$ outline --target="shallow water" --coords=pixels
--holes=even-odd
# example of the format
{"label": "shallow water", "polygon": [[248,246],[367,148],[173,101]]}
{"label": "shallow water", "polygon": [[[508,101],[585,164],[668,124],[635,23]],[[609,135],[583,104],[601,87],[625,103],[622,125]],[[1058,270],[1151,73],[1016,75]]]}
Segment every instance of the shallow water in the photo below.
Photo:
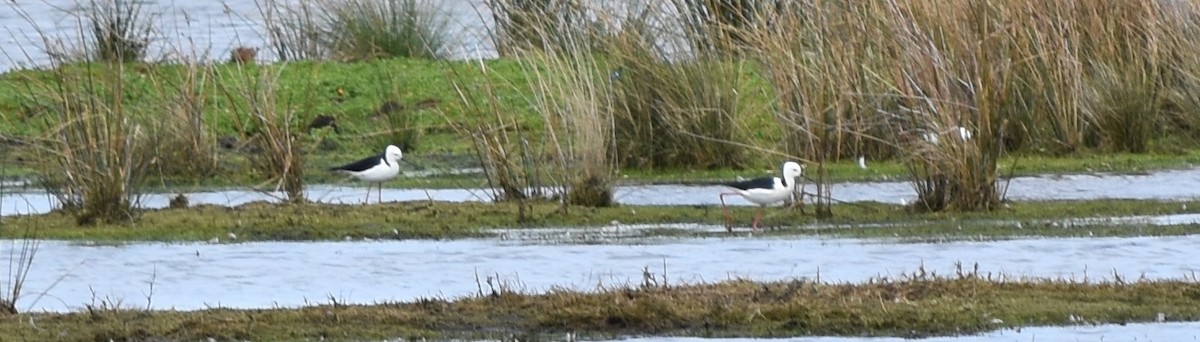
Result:
{"label": "shallow water", "polygon": [[[1186,200],[1200,198],[1200,169],[1161,171],[1138,175],[1084,175],[1017,177],[1012,179],[1006,194],[1009,200],[1088,200],[1097,199]],[[617,186],[614,196],[618,203],[633,205],[720,205],[718,195],[725,188],[718,186],[662,185]],[[833,199],[847,202],[870,201],[889,203],[902,203],[913,200],[916,196],[909,183],[903,182],[834,183],[832,190]],[[429,199],[455,202],[491,200],[491,191],[486,189],[405,189],[392,188],[383,190],[383,201],[408,201]],[[0,215],[46,213],[57,203],[53,198],[40,191],[10,189],[0,194]],[[255,201],[276,201],[281,194],[242,190],[229,190],[186,193],[191,204],[237,205]],[[315,201],[329,203],[362,203],[366,188],[340,185],[310,185],[306,196]],[[142,199],[142,206],[149,208],[164,208],[173,194],[149,194]],[[732,197],[727,200],[729,205],[750,205],[740,198]],[[372,194],[372,203],[378,195]]]}
{"label": "shallow water", "polygon": [[[1001,330],[975,335],[925,338],[914,341],[929,342],[951,341],[958,342],[990,342],[1083,341],[1137,341],[1141,342],[1168,341],[1200,341],[1200,322],[1168,322],[1158,323],[1087,325],[1064,327],[1037,327]],[[839,342],[906,342],[915,340],[892,337],[869,338],[859,337],[813,337],[778,339],[743,339],[737,338],[721,339],[656,337],[643,339],[624,339],[612,341],[634,342],[651,341],[676,342],[763,342],[786,341]]]}
{"label": "shallow water", "polygon": [[[1115,274],[1124,278],[1175,279],[1195,276],[1200,236],[1107,238],[1032,239],[984,242],[914,243],[899,244],[884,240],[827,239],[804,237],[656,239],[632,242],[584,244],[546,244],[534,238],[513,233],[500,239],[372,241],[366,242],[307,242],[90,245],[58,241],[41,242],[19,306],[27,310],[68,311],[105,298],[130,307],[144,307],[153,282],[150,308],[190,310],[217,306],[238,308],[289,307],[324,302],[331,296],[345,303],[369,303],[431,297],[454,298],[478,293],[476,277],[485,282],[488,277],[522,290],[540,292],[554,286],[583,290],[642,283],[644,270],[673,284],[711,282],[740,278],[759,280],[816,279],[826,282],[861,282],[877,276],[899,277],[923,267],[928,271],[951,276],[960,261],[968,269],[978,262],[981,273],[999,277],[1058,277],[1090,281],[1112,279]],[[0,264],[6,264],[17,247],[6,241],[0,244]]]}
{"label": "shallow water", "polygon": [[[207,0],[195,1],[141,0],[147,5],[145,15],[154,18],[152,40],[148,48],[150,59],[170,58],[175,59],[181,58],[208,60],[225,60],[232,49],[242,46],[259,48],[259,60],[269,61],[276,58],[267,40],[261,13],[256,0],[235,1]],[[78,50],[80,24],[89,22],[81,17],[80,0],[23,0],[0,3],[0,43],[0,73],[19,66],[39,66],[48,64],[48,58],[43,48],[43,35],[59,42],[54,44],[74,47],[68,51]],[[495,53],[486,32],[491,16],[481,0],[432,0],[445,15],[449,31],[453,36],[446,52],[450,58],[494,57]],[[279,2],[290,3],[296,0],[283,0]],[[27,19],[21,12],[29,14]]]}

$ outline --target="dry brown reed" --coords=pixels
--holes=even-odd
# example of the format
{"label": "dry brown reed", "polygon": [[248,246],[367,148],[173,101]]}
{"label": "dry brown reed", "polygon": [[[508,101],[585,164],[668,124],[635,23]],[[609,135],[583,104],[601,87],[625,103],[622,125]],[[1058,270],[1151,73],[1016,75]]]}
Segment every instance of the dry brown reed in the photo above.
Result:
{"label": "dry brown reed", "polygon": [[791,3],[781,0],[670,0],[670,6],[677,17],[682,36],[690,50],[700,54],[737,55],[753,52],[755,28],[774,24],[769,21],[776,14]]}
{"label": "dry brown reed", "polygon": [[842,158],[857,157],[880,159],[892,157],[896,150],[897,134],[891,123],[897,120],[900,98],[895,95],[894,87],[882,73],[896,66],[897,42],[879,38],[891,36],[894,27],[882,20],[888,15],[887,9],[874,2],[849,4],[814,1],[804,1],[764,9],[758,16],[766,18],[753,27],[755,34],[750,41],[758,52],[755,56],[763,67],[763,72],[773,91],[775,120],[783,130],[780,151],[809,162],[808,175],[814,182],[815,213],[820,216],[829,215],[832,196],[826,164]]}
{"label": "dry brown reed", "polygon": [[504,56],[512,56],[520,51],[535,50],[549,51],[553,50],[564,51],[578,50],[582,47],[591,48],[590,40],[599,36],[605,29],[593,16],[604,16],[582,0],[487,0],[486,7],[491,16],[495,27],[489,33],[499,55]]}
{"label": "dry brown reed", "polygon": [[145,54],[150,42],[153,15],[145,10],[146,2],[134,0],[118,0],[102,1],[90,0],[85,6],[84,14],[90,22],[90,32],[92,41],[95,45],[91,47],[89,54],[92,60],[112,62],[130,62],[141,61]]}
{"label": "dry brown reed", "polygon": [[448,31],[448,19],[443,12],[439,1],[415,0],[326,0],[310,2],[288,3],[271,0],[261,0],[257,4],[265,22],[270,43],[281,60],[311,59],[315,60],[332,59],[347,61],[357,61],[378,58],[410,57],[415,58],[443,58],[450,35]]}
{"label": "dry brown reed", "polygon": [[206,121],[205,112],[212,101],[211,84],[214,71],[211,66],[195,60],[180,60],[176,66],[151,69],[148,79],[150,95],[155,98],[152,102],[160,106],[160,113],[147,122],[152,129],[148,153],[152,156],[150,169],[164,179],[204,179],[218,173],[221,168],[214,134]]}
{"label": "dry brown reed", "polygon": [[751,67],[721,53],[698,52],[688,53],[687,46],[680,46],[676,37],[663,33],[661,28],[676,24],[661,18],[669,18],[660,7],[643,7],[620,16],[620,29],[608,34],[600,41],[603,47],[597,54],[610,77],[611,86],[605,87],[613,99],[614,145],[615,155],[621,167],[652,169],[659,168],[740,168],[746,166],[746,152],[738,146],[744,132],[737,120],[747,108],[742,101],[743,76]]}
{"label": "dry brown reed", "polygon": [[303,1],[293,2],[277,0],[255,0],[256,5],[263,20],[264,28],[267,32],[268,41],[276,57],[281,61],[314,60],[322,60],[330,58],[332,54],[330,47],[331,43],[326,41],[328,35],[324,34],[324,24],[320,16],[321,10],[318,2],[310,1]]}
{"label": "dry brown reed", "polygon": [[[821,162],[849,157],[900,157],[910,165],[922,208],[933,210],[994,208],[1003,195],[995,162],[1007,150],[1016,149],[1066,153],[1097,147],[1113,151],[1145,152],[1154,133],[1196,122],[1184,114],[1194,87],[1188,75],[1195,75],[1195,63],[1185,57],[1200,18],[1196,6],[1151,0],[1095,3],[1078,1],[942,2],[927,0],[892,0],[856,3],[802,1],[767,9],[755,18],[767,18],[752,30],[750,42],[775,93],[778,120],[785,128],[786,150],[816,162],[815,177],[821,178]],[[960,128],[971,136],[963,140]]]}
{"label": "dry brown reed", "polygon": [[561,178],[556,183],[565,185],[565,197],[564,204],[596,207],[613,205],[612,177],[615,173],[615,164],[610,147],[613,142],[612,98],[607,90],[608,77],[592,55],[578,50],[561,52],[532,50],[520,56],[531,79],[530,87],[533,92],[533,108],[541,117],[544,123],[547,145],[555,167],[548,177]]}
{"label": "dry brown reed", "polygon": [[303,178],[305,158],[296,109],[297,104],[278,98],[279,77],[289,65],[282,64],[269,66],[246,65],[228,69],[218,69],[230,74],[223,77],[229,84],[216,84],[217,91],[228,101],[233,122],[247,122],[242,131],[251,141],[253,147],[249,160],[250,166],[268,180],[263,184],[273,184],[272,191],[282,191],[285,201],[291,203],[302,203],[306,201],[305,186]]}
{"label": "dry brown reed", "polygon": [[126,106],[128,79],[123,64],[85,66],[81,69],[55,68],[53,80],[29,85],[42,90],[31,90],[30,94],[48,94],[49,98],[38,100],[53,107],[52,114],[45,117],[50,134],[42,141],[39,158],[45,165],[40,176],[65,211],[74,215],[79,224],[128,222],[134,218],[149,157],[145,149],[148,133],[138,121],[135,112],[139,109]]}
{"label": "dry brown reed", "polygon": [[[450,76],[456,91],[456,99],[467,114],[480,119],[473,125],[464,125],[448,120],[459,133],[470,137],[476,157],[483,169],[489,191],[494,201],[512,201],[518,203],[518,217],[521,222],[530,218],[531,201],[547,198],[542,178],[544,173],[540,156],[536,158],[528,135],[509,108],[504,108],[495,93],[499,87],[512,85],[500,83],[488,76],[493,71],[480,59],[477,69],[459,70],[453,68]],[[476,75],[483,75],[483,82],[477,82]]]}

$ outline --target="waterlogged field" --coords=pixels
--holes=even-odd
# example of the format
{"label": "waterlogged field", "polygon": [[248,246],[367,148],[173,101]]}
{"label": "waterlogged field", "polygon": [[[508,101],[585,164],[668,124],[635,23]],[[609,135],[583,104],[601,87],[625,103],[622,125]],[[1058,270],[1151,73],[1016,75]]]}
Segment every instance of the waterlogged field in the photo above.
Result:
{"label": "waterlogged field", "polygon": [[[149,340],[592,340],[676,338],[816,337],[834,340],[1189,339],[1200,316],[1200,284],[1195,274],[1200,227],[1199,75],[1196,3],[1146,0],[1097,4],[1033,1],[960,3],[919,0],[838,5],[814,0],[764,7],[741,1],[679,1],[660,6],[508,1],[271,1],[177,4],[158,1],[85,3],[51,0],[4,4],[0,26],[16,34],[0,43],[0,179],[0,308],[0,340],[138,341]],[[732,226],[721,211],[720,182],[776,174],[785,158],[806,165],[802,204],[767,207],[762,232],[749,230],[756,208],[740,198],[730,200]],[[328,168],[380,152],[387,143],[403,147],[402,173],[363,205],[366,189]]]}

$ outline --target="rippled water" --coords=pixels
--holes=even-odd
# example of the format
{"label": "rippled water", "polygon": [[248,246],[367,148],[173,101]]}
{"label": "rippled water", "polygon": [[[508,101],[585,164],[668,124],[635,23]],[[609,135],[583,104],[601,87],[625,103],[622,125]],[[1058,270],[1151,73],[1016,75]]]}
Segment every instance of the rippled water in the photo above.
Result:
{"label": "rippled water", "polygon": [[[143,0],[147,5],[145,14],[155,19],[153,37],[148,52],[152,59],[185,57],[223,60],[233,48],[241,46],[260,48],[259,58],[266,60],[274,59],[274,53],[267,42],[261,13],[256,0],[232,1],[210,0],[189,1]],[[48,58],[43,48],[43,35],[62,42],[57,45],[78,46],[80,22],[87,23],[86,19],[81,18],[80,0],[19,0],[0,3],[0,42],[0,73],[17,66],[46,65]],[[447,54],[454,58],[492,57],[496,54],[486,33],[491,16],[481,0],[432,0],[448,19],[448,30],[453,34]],[[27,19],[21,12],[29,14]]]}
{"label": "rippled water", "polygon": [[[826,239],[797,237],[670,239],[584,244],[545,244],[519,233],[501,239],[373,241],[369,242],[289,242],[210,244],[202,243],[99,246],[56,241],[41,242],[20,306],[35,310],[64,311],[77,309],[97,297],[122,301],[126,306],[143,307],[153,282],[152,308],[188,310],[219,306],[241,308],[288,307],[327,301],[330,296],[347,303],[412,300],[421,297],[459,297],[478,293],[476,279],[492,276],[521,290],[542,291],[554,286],[590,291],[601,285],[641,284],[644,269],[673,284],[711,282],[740,278],[759,280],[818,279],[827,282],[860,282],[876,276],[901,276],[922,267],[937,274],[953,274],[957,262],[970,267],[978,262],[981,273],[1013,277],[1059,277],[1093,281],[1119,275],[1126,278],[1175,279],[1193,276],[1199,266],[1194,262],[1200,255],[1200,236],[1117,238],[1035,239],[1005,241],[898,244],[880,240]],[[0,243],[0,264],[7,264],[12,244]],[[46,296],[35,301],[34,295],[44,291]]]}

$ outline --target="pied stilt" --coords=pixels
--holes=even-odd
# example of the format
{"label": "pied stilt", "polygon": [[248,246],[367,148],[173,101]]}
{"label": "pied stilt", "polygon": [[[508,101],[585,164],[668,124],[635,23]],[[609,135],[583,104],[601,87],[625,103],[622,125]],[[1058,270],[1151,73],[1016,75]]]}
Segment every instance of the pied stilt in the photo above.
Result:
{"label": "pied stilt", "polygon": [[[954,129],[958,134],[960,138],[964,142],[969,140],[973,137],[971,131],[964,127],[960,126],[955,126]],[[939,137],[938,137],[940,133],[936,132],[927,132],[922,134],[924,140],[935,145],[939,144]]]}
{"label": "pied stilt", "polygon": [[804,170],[802,166],[795,162],[789,161],[783,164],[782,177],[764,177],[741,181],[722,183],[732,191],[720,193],[720,198],[727,223],[727,230],[732,231],[732,218],[725,203],[725,196],[732,195],[738,195],[750,202],[758,205],[752,227],[756,232],[765,206],[785,201],[792,197],[796,187],[797,178],[801,177]]}
{"label": "pied stilt", "polygon": [[379,186],[379,201],[382,202],[381,191],[382,193],[382,182],[393,178],[398,175],[399,171],[398,161],[400,162],[403,155],[401,149],[394,145],[390,145],[385,149],[384,153],[364,158],[355,162],[328,169],[331,171],[348,174],[362,181],[368,182],[367,194],[364,203],[369,202],[369,195],[371,188],[371,183],[377,183]]}

